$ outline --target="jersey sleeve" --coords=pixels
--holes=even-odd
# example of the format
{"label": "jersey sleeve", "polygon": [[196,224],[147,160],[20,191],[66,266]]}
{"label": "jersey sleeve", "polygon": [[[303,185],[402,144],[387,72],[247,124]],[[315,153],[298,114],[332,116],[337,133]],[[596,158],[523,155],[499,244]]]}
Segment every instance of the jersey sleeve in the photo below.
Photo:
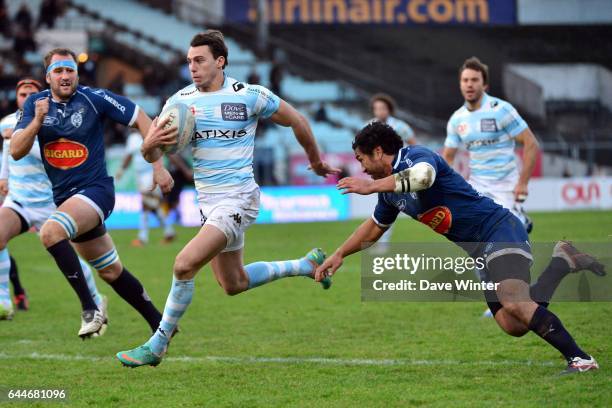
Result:
{"label": "jersey sleeve", "polygon": [[96,105],[103,114],[114,121],[127,126],[132,126],[136,120],[138,114],[139,108],[136,104],[129,99],[123,96],[115,94],[105,89],[95,90],[93,94],[97,95],[96,101]]}
{"label": "jersey sleeve", "polygon": [[519,135],[523,131],[528,128],[527,124],[512,105],[507,103],[502,106],[501,110],[500,127],[513,138]]}
{"label": "jersey sleeve", "polygon": [[176,94],[168,98],[162,108],[162,112],[168,107],[176,102]]}
{"label": "jersey sleeve", "polygon": [[265,87],[258,85],[248,85],[247,94],[253,96],[251,111],[252,109],[253,114],[265,119],[268,118],[278,111],[281,99],[276,95]]}
{"label": "jersey sleeve", "polygon": [[34,94],[33,96],[28,97],[24,104],[23,110],[21,116],[18,121],[14,129],[13,134],[26,128],[32,121],[34,117],[35,112],[34,105]]}
{"label": "jersey sleeve", "polygon": [[373,221],[381,228],[388,228],[394,223],[397,218],[399,211],[396,207],[389,205],[386,201],[383,193],[378,193],[378,201],[372,216]]}
{"label": "jersey sleeve", "polygon": [[456,132],[454,124],[452,118],[448,121],[447,126],[447,134],[444,145],[445,147],[454,148],[458,148],[460,147],[462,143],[458,133]]}

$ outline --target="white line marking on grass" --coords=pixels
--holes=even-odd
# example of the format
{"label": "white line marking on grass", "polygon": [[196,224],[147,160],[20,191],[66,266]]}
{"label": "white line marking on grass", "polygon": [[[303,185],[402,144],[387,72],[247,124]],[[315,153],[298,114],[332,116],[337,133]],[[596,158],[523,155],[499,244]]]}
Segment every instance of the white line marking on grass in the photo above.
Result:
{"label": "white line marking on grass", "polygon": [[[212,356],[195,357],[185,356],[173,357],[169,356],[163,360],[170,362],[196,363],[217,362],[239,364],[266,364],[270,363],[294,365],[305,364],[316,364],[321,365],[344,366],[552,366],[561,364],[561,362],[521,360],[473,360],[469,361],[451,360],[418,360],[396,359],[351,359],[316,357],[246,357]],[[0,353],[0,360],[16,360],[23,359],[69,361],[88,361],[95,362],[111,360],[111,357],[104,357],[58,354],[46,354],[33,352],[25,354],[14,354]]]}

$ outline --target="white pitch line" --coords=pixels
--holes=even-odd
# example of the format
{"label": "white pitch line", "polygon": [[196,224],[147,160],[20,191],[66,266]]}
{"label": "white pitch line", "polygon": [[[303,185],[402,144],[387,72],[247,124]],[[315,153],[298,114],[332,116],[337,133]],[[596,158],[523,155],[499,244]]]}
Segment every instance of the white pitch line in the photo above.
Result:
{"label": "white pitch line", "polygon": [[[296,365],[305,364],[311,364],[341,366],[552,366],[562,364],[548,361],[514,360],[474,360],[470,361],[450,360],[418,360],[396,359],[351,359],[316,357],[241,357],[219,356],[207,356],[199,357],[182,356],[178,357],[168,357],[163,360],[173,362],[196,363],[217,362],[239,364],[265,364],[270,363]],[[0,360],[18,360],[23,359],[69,361],[89,361],[93,362],[110,361],[112,357],[104,357],[58,354],[44,354],[35,352],[26,354],[12,354],[0,353]]]}

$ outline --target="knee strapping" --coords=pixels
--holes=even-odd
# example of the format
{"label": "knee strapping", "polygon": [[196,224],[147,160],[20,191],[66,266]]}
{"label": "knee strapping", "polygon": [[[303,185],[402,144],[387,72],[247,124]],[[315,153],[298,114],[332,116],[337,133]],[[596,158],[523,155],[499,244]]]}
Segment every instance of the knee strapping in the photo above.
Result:
{"label": "knee strapping", "polygon": [[117,251],[113,245],[113,248],[104,254],[97,258],[92,260],[88,261],[91,266],[98,271],[102,270],[112,265],[120,260]]}
{"label": "knee strapping", "polygon": [[54,212],[49,218],[50,221],[53,221],[60,225],[66,233],[70,240],[74,239],[77,235],[78,231],[78,227],[76,222],[69,214],[59,211]]}

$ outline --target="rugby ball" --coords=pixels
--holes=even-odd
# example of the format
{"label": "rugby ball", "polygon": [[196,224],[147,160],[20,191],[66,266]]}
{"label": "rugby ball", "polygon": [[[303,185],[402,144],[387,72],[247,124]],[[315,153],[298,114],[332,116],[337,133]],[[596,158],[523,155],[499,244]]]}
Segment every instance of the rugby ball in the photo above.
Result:
{"label": "rugby ball", "polygon": [[195,129],[195,118],[190,108],[186,105],[182,103],[175,103],[165,108],[158,117],[158,123],[168,118],[170,119],[164,127],[164,129],[177,126],[178,130],[177,140],[175,144],[162,146],[161,149],[165,154],[171,154],[179,152],[185,148],[190,142],[193,136]]}

